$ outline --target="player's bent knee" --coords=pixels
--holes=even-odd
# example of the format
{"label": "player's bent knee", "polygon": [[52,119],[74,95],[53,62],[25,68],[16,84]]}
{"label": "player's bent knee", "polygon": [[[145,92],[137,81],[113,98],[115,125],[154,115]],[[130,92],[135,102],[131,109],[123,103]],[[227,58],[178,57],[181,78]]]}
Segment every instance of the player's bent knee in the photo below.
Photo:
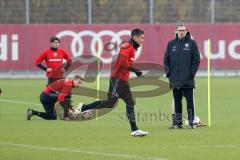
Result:
{"label": "player's bent knee", "polygon": [[57,120],[57,118],[56,114],[52,112],[48,112],[49,116],[49,119],[52,120]]}

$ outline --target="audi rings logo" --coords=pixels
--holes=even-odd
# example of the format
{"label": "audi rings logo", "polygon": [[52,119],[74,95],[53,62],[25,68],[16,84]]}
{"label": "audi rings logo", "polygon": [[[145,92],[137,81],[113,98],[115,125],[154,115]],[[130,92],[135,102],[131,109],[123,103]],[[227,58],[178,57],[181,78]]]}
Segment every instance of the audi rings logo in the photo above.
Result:
{"label": "audi rings logo", "polygon": [[[72,37],[71,46],[70,44],[71,50],[71,51],[74,57],[83,55],[85,47],[89,47],[90,51],[92,55],[101,58],[104,64],[105,63],[111,63],[112,61],[112,57],[117,54],[119,48],[120,46],[121,48],[122,41],[121,37],[124,36],[130,36],[131,32],[130,30],[122,30],[118,32],[114,32],[110,30],[103,30],[97,33],[91,30],[87,30],[81,31],[78,33],[69,30],[65,30],[60,32],[55,36],[62,38],[66,36],[68,36]],[[111,55],[112,56],[108,58],[102,57],[102,53],[104,52],[104,46],[107,44],[114,44],[119,47],[117,48],[112,49],[114,50],[108,50]],[[82,38],[86,36],[92,37],[89,46],[85,46],[87,45]],[[137,50],[135,58],[136,60],[140,55],[142,50],[142,46]],[[103,39],[106,35],[106,37],[111,37],[110,41],[105,44],[104,43]]]}

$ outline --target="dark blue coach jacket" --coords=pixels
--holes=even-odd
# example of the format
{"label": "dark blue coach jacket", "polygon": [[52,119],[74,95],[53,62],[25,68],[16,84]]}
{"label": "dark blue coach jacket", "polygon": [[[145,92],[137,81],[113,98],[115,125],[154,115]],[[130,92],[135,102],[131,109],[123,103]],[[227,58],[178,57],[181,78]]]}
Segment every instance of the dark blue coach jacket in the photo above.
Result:
{"label": "dark blue coach jacket", "polygon": [[176,34],[176,38],[168,43],[164,58],[164,63],[166,75],[169,79],[171,89],[178,88],[195,88],[195,84],[194,79],[196,73],[199,67],[200,61],[200,56],[198,48],[196,42],[192,40],[189,32],[187,32],[186,37],[181,40],[179,39],[177,35]]}

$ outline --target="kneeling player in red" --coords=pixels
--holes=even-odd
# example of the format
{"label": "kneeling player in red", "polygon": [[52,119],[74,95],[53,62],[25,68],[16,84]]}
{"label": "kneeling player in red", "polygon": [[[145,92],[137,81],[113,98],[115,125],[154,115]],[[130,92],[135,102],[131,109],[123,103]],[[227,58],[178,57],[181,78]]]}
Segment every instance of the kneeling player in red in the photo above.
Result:
{"label": "kneeling player in red", "polygon": [[71,99],[71,92],[73,87],[77,87],[83,82],[83,78],[77,75],[72,79],[62,79],[55,82],[43,89],[42,93],[40,95],[40,101],[42,105],[44,108],[45,112],[40,112],[29,108],[27,111],[27,120],[30,120],[33,115],[39,116],[40,117],[44,119],[51,120],[55,120],[57,119],[54,108],[56,102],[59,101],[60,104],[62,105],[64,112],[62,119],[68,120],[70,117],[69,109],[72,108],[71,103],[70,105]]}

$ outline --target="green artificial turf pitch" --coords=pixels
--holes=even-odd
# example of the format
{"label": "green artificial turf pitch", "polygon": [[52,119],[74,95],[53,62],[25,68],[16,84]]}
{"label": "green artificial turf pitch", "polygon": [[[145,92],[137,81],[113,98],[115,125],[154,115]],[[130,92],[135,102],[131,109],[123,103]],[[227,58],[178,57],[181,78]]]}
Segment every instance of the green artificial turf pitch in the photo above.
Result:
{"label": "green artificial turf pitch", "polygon": [[[194,159],[204,160],[211,159],[235,159],[239,159],[240,153],[240,128],[239,117],[240,111],[239,102],[240,78],[212,78],[211,99],[212,128],[204,127],[198,128],[194,130],[189,129],[173,130],[168,129],[171,123],[171,110],[172,96],[170,92],[164,95],[150,98],[137,98],[137,103],[135,113],[138,114],[137,120],[138,128],[149,131],[148,137],[136,138],[131,136],[128,121],[124,118],[125,106],[121,100],[117,108],[105,115],[96,119],[88,121],[47,121],[34,116],[31,121],[27,121],[25,115],[27,110],[30,106],[43,112],[43,108],[39,105],[39,95],[45,84],[44,79],[0,79],[0,86],[3,90],[3,94],[0,98],[0,160],[64,160],[68,159],[91,160],[99,160],[103,159],[116,160],[132,160],[139,159],[143,160],[164,159],[175,159],[179,160]],[[197,113],[203,122],[207,122],[207,78],[197,78],[196,97],[196,101]],[[73,96],[74,103],[81,102],[88,103],[96,99],[80,96]],[[108,85],[108,79],[101,79],[100,86],[101,90],[107,91]],[[86,84],[85,85],[96,89],[96,84]],[[151,118],[150,114],[155,114],[158,118]],[[184,104],[184,112],[186,112],[185,101]]]}

